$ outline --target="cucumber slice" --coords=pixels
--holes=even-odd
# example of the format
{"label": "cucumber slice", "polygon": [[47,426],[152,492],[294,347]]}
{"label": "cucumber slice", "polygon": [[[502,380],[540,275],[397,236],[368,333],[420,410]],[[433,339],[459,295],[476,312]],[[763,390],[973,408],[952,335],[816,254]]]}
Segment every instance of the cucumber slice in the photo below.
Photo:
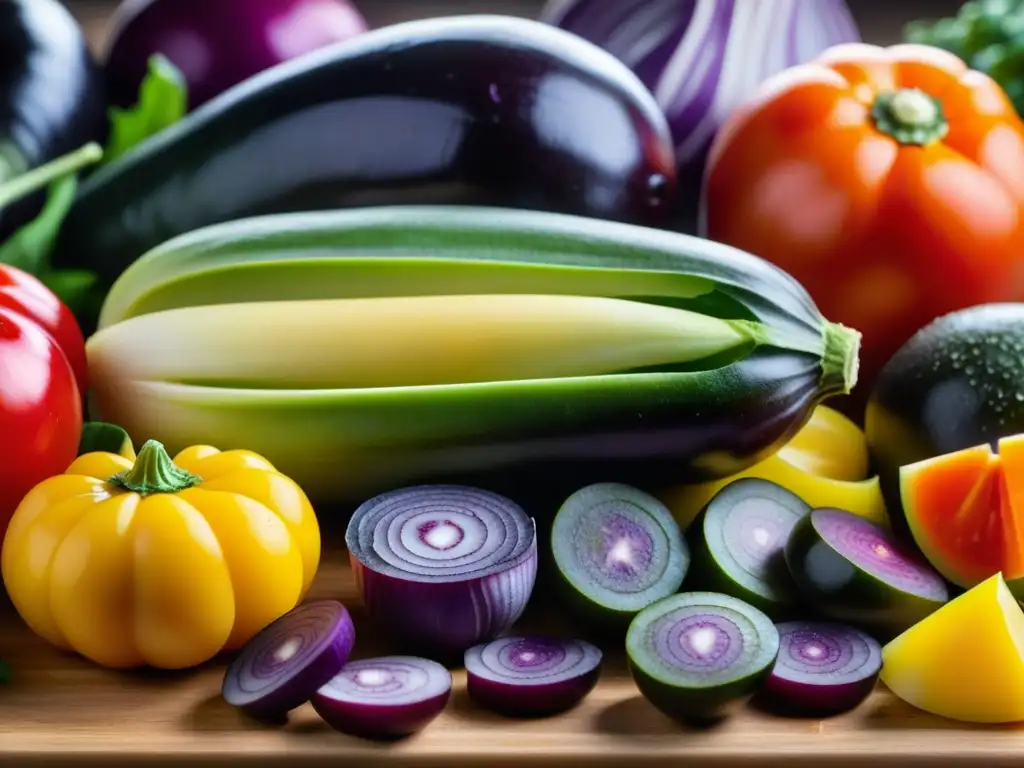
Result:
{"label": "cucumber slice", "polygon": [[680,528],[667,508],[653,496],[626,485],[603,482],[580,489],[565,501],[554,518],[551,536],[552,555],[563,585],[563,594],[569,606],[581,617],[607,629],[624,631],[630,620],[645,607],[678,591],[689,567],[689,548]]}
{"label": "cucumber slice", "polygon": [[791,615],[801,602],[799,592],[785,564],[784,547],[795,525],[812,510],[810,506],[790,491],[770,481],[756,478],[742,478],[727,485],[710,500],[689,530],[690,547],[693,554],[693,565],[689,571],[693,589],[719,592],[736,597],[754,606],[776,620]]}
{"label": "cucumber slice", "polygon": [[866,630],[883,642],[901,633],[945,604],[949,598],[948,587],[941,575],[920,556],[901,545],[889,531],[852,513],[824,507],[813,511],[796,525],[786,546],[785,556],[788,567],[804,597],[821,615]]}
{"label": "cucumber slice", "polygon": [[671,596],[648,607],[634,618],[627,633],[626,646],[629,669],[642,695],[663,713],[679,721],[703,723],[722,719],[750,700],[771,673],[779,653],[780,637],[777,628],[763,612],[734,597],[712,592],[691,592]]}

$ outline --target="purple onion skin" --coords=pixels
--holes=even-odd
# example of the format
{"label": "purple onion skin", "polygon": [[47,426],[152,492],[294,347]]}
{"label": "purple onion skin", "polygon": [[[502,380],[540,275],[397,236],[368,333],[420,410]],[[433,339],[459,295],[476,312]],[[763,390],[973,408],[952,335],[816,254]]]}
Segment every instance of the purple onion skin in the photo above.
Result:
{"label": "purple onion skin", "polygon": [[440,715],[446,707],[451,695],[450,689],[441,695],[408,705],[379,706],[368,707],[364,705],[339,701],[318,695],[312,698],[311,703],[315,711],[331,728],[345,734],[380,740],[400,739],[422,730]]}
{"label": "purple onion skin", "polygon": [[348,39],[367,30],[366,20],[348,0],[124,0],[117,12],[105,62],[108,91],[112,101],[121,107],[135,104],[150,56],[160,52],[181,70],[188,84],[190,108],[195,108],[246,79],[278,64],[334,43]]}
{"label": "purple onion skin", "polygon": [[[342,606],[342,613],[333,635],[326,644],[322,652],[304,668],[300,670],[285,684],[269,690],[256,700],[240,707],[249,716],[259,720],[276,721],[286,717],[287,713],[306,703],[319,688],[340,672],[349,659],[355,645],[356,631],[349,612]],[[252,639],[250,643],[261,642],[266,633],[272,633],[291,616],[291,612],[270,625]],[[224,687],[228,685],[229,677],[235,673],[235,664],[241,659],[240,655],[228,669],[225,676]],[[316,601],[299,607],[301,609],[327,601]],[[247,647],[243,647],[241,654],[246,652]]]}
{"label": "purple onion skin", "polygon": [[[877,656],[877,665],[864,669],[860,678],[851,677],[848,682],[835,684],[826,682],[820,684],[808,683],[785,678],[773,673],[766,680],[757,696],[759,705],[777,714],[799,717],[826,717],[836,715],[856,709],[874,690],[881,673],[881,651],[876,640],[869,635],[863,637],[863,642],[875,646],[874,651]],[[835,625],[838,632],[859,634],[856,629]],[[784,640],[779,659],[789,650]],[[816,622],[799,622],[812,628]],[[779,625],[780,633],[784,631],[787,625]],[[828,624],[824,624],[824,632],[828,632]]]}
{"label": "purple onion skin", "polygon": [[[604,48],[629,66],[652,92],[668,118],[676,147],[681,201],[690,209],[685,212],[694,218],[706,157],[713,139],[724,120],[770,76],[793,65],[809,61],[833,45],[862,40],[845,0],[617,0],[550,0],[541,13],[541,20],[569,31]],[[737,47],[727,53],[728,43]]]}
{"label": "purple onion skin", "polygon": [[512,592],[529,595],[533,592],[538,570],[538,548],[535,540],[529,551],[508,570],[477,579],[444,583],[425,584],[397,578],[368,569],[350,551],[350,563],[368,615],[375,621],[385,626],[396,642],[428,657],[449,660],[473,645],[496,638],[512,626],[525,610],[527,602],[496,605],[484,616],[479,615],[480,606],[491,603],[493,595],[506,595]]}
{"label": "purple onion skin", "polygon": [[[367,615],[388,630],[394,640],[412,653],[447,662],[474,645],[494,639],[512,626],[524,612],[536,582],[539,556],[535,522],[517,504],[499,494],[468,486],[436,484],[408,487],[381,494],[365,502],[353,514],[345,535],[350,561]],[[428,534],[444,521],[458,538],[446,546],[430,542]]]}
{"label": "purple onion skin", "polygon": [[540,685],[519,685],[498,682],[467,673],[467,691],[471,699],[482,707],[513,717],[535,717],[553,715],[566,711],[576,706],[595,688],[600,676],[601,668],[597,667],[588,674],[560,682]]}
{"label": "purple onion skin", "polygon": [[845,684],[826,687],[804,684],[771,676],[766,680],[758,697],[763,706],[777,713],[800,717],[825,717],[840,714],[857,708],[874,691],[879,674],[872,677]]}

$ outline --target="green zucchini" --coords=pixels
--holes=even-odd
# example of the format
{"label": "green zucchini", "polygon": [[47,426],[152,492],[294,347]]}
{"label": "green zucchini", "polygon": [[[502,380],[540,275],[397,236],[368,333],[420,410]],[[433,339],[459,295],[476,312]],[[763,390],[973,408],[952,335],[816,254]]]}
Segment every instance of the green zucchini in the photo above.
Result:
{"label": "green zucchini", "polygon": [[[427,479],[514,478],[513,485],[539,472],[571,489],[595,482],[622,482],[643,488],[729,476],[768,456],[800,429],[823,398],[848,392],[856,382],[859,333],[824,320],[803,288],[787,274],[748,253],[686,235],[559,214],[514,210],[411,206],[269,216],[213,226],[170,241],[136,261],[114,285],[101,312],[100,331],[89,343],[94,416],[118,423],[140,439],[157,438],[171,449],[195,442],[256,449],[322,499],[356,499],[396,485]],[[706,326],[716,335],[701,348],[715,350],[703,357],[678,350],[678,360],[652,359],[650,365],[558,375],[519,373],[512,379],[487,381],[435,380],[394,386],[366,371],[357,386],[320,377],[311,385],[303,372],[246,373],[254,339],[264,342],[269,360],[287,344],[313,344],[310,329],[273,347],[273,328],[259,322],[261,310],[253,308],[247,357],[217,337],[221,304],[294,301],[265,314],[278,317],[318,312],[314,301],[455,295],[523,294],[606,298],[676,309],[655,322],[685,322],[689,312],[726,321]],[[160,337],[160,323],[184,336],[166,347],[180,350],[154,367],[143,341]],[[231,377],[196,379],[196,355],[211,355],[219,342]],[[345,356],[344,334],[323,349]],[[311,350],[304,364],[325,353]],[[149,356],[146,366],[125,364]],[[438,338],[437,345],[462,343]]]}

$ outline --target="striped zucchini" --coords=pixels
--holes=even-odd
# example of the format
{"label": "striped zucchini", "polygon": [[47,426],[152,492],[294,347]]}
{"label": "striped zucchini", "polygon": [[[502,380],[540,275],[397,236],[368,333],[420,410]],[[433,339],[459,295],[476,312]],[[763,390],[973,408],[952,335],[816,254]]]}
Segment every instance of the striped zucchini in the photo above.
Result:
{"label": "striped zucchini", "polygon": [[483,485],[543,476],[569,487],[595,481],[619,481],[647,487],[720,478],[751,466],[796,434],[822,399],[851,390],[856,380],[859,333],[824,320],[800,284],[765,261],[728,247],[680,234],[559,214],[513,210],[417,206],[269,216],[217,225],[172,240],[136,261],[114,285],[101,312],[100,329],[89,341],[92,417],[123,425],[136,441],[157,438],[173,450],[195,442],[249,448],[266,456],[319,499],[353,501],[393,486],[425,480],[473,479]]}

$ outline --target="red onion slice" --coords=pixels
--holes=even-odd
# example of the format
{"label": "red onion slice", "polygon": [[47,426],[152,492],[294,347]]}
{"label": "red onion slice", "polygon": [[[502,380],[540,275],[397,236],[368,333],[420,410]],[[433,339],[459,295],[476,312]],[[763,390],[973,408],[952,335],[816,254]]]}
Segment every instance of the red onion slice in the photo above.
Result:
{"label": "red onion slice", "polygon": [[350,614],[342,604],[328,599],[303,604],[271,623],[250,640],[226,670],[222,686],[222,697],[230,704],[261,718],[277,718],[306,702],[323,685],[341,670],[348,660],[355,643],[355,630]]}
{"label": "red onion slice", "polygon": [[524,611],[536,581],[538,562],[535,522],[516,504],[503,496],[483,490],[457,485],[422,485],[384,493],[364,503],[354,512],[345,536],[350,558],[368,615],[392,631],[396,640],[412,644],[425,655],[459,654],[474,644],[494,638],[511,627]]}
{"label": "red onion slice", "polygon": [[882,656],[880,644],[871,636],[856,628],[829,622],[798,621],[778,624],[780,651],[773,669],[758,698],[767,706],[782,713],[822,717],[855,709],[873,691],[881,672]]}
{"label": "red onion slice", "polygon": [[464,659],[467,676],[467,691],[474,701],[484,707],[507,715],[532,716],[558,713],[577,705],[595,686],[599,678],[603,653],[595,646],[583,640],[531,636],[502,638],[466,650]]}
{"label": "red onion slice", "polygon": [[453,677],[446,668],[428,659],[406,656],[390,656],[350,662],[312,697],[312,706],[324,721],[339,732],[369,738],[399,738],[422,730],[443,711],[450,697]]}

